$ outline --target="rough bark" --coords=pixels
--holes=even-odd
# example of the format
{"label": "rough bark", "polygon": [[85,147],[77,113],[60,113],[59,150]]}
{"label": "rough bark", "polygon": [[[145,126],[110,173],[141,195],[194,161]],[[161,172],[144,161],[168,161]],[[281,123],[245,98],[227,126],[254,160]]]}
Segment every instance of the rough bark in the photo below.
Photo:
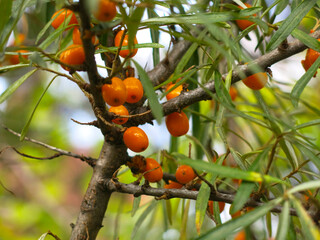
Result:
{"label": "rough bark", "polygon": [[112,191],[106,189],[103,184],[106,179],[110,179],[118,168],[127,160],[128,156],[126,153],[126,147],[123,145],[112,145],[109,143],[105,142],[103,146],[99,157],[93,170],[92,177],[82,202],[80,212],[77,221],[72,230],[71,240],[91,240],[95,239],[99,231],[102,226],[102,222],[105,214]]}

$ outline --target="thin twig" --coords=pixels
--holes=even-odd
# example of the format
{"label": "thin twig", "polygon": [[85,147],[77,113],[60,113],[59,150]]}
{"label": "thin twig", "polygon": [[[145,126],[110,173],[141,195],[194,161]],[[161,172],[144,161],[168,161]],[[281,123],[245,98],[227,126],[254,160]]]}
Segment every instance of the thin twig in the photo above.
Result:
{"label": "thin twig", "polygon": [[[59,153],[62,155],[68,156],[79,159],[89,164],[89,165],[93,167],[95,164],[96,160],[95,158],[89,157],[86,156],[73,153],[72,152],[63,150],[44,143],[27,137],[25,137],[25,140],[30,142],[34,143],[43,147]],[[2,124],[2,127],[9,132],[16,136],[20,137],[22,135],[18,133],[7,127]]]}
{"label": "thin twig", "polygon": [[87,122],[87,123],[80,122],[72,118],[71,119],[72,121],[80,125],[85,125],[94,126],[98,128],[99,128],[98,123],[96,120],[91,122]]}

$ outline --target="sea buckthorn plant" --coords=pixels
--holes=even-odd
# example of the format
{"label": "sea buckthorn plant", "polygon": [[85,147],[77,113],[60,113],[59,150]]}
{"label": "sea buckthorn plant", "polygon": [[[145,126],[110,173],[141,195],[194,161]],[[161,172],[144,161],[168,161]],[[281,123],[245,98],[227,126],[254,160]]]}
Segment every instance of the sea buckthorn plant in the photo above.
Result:
{"label": "sea buckthorn plant", "polygon": [[121,239],[320,239],[320,174],[320,140],[319,75],[320,59],[319,0],[219,0],[133,1],[111,0],[44,1],[16,0],[1,1],[0,28],[0,216],[0,239],[70,239],[74,240]]}

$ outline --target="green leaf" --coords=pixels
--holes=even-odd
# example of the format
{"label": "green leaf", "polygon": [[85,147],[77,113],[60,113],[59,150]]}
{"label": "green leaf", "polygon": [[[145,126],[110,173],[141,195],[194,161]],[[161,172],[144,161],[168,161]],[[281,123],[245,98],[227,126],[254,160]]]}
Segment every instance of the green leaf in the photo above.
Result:
{"label": "green leaf", "polygon": [[316,72],[320,65],[320,58],[317,58],[316,60],[303,76],[297,81],[293,88],[291,92],[291,98],[293,106],[296,107],[298,106],[298,103],[300,96],[307,85]]}
{"label": "green leaf", "polygon": [[131,234],[131,239],[134,239],[138,230],[142,224],[143,222],[147,217],[155,208],[157,205],[157,203],[154,199],[150,204],[143,212],[138,219],[137,222],[136,222]]}
{"label": "green leaf", "polygon": [[210,230],[206,233],[195,239],[200,240],[206,240],[206,239],[210,240],[215,239],[215,240],[222,239],[226,238],[228,236],[238,229],[241,228],[248,226],[259,219],[265,215],[273,208],[277,205],[281,203],[282,199],[283,198],[278,198],[274,200],[267,203],[262,206],[255,209],[243,215],[229,221]]}
{"label": "green leaf", "polygon": [[133,201],[133,206],[131,212],[131,217],[133,217],[138,209],[139,209],[140,202],[141,200],[141,196],[137,196],[139,197],[135,197]]}
{"label": "green leaf", "polygon": [[145,8],[141,7],[137,7],[133,12],[126,23],[128,30],[128,40],[129,46],[128,44],[129,49],[132,49],[133,47],[134,39],[136,36],[137,31],[140,24],[140,22],[144,13]]}
{"label": "green leaf", "polygon": [[[141,43],[143,44],[138,44],[134,45],[134,48],[163,48],[165,47],[161,44],[157,43]],[[116,53],[118,49],[118,47],[106,47],[101,45],[97,51],[95,52],[96,54],[99,53],[109,52]],[[129,47],[128,46],[124,46],[120,49],[125,50],[129,49]]]}
{"label": "green leaf", "polygon": [[2,73],[13,70],[26,67],[30,66],[30,64],[20,64],[22,63],[19,64],[6,66],[0,67],[0,73]]}
{"label": "green leaf", "polygon": [[[231,206],[230,213],[233,214],[242,208],[247,201],[249,199],[250,195],[254,189],[255,185],[255,183],[250,182],[242,181],[238,189],[235,197],[233,202]],[[269,152],[269,148],[266,148],[265,151],[261,152],[250,166],[248,170],[251,171],[257,171],[259,167],[259,163]]]}
{"label": "green leaf", "polygon": [[305,182],[298,185],[294,187],[287,191],[288,194],[291,194],[315,188],[320,188],[320,180],[312,180],[314,181]]}
{"label": "green leaf", "polygon": [[161,104],[160,104],[157,96],[153,88],[153,86],[149,77],[147,74],[137,62],[132,59],[138,71],[140,79],[144,88],[145,94],[147,96],[152,113],[154,117],[160,125],[163,117],[163,112]]}
{"label": "green leaf", "polygon": [[280,239],[286,239],[286,238],[288,234],[288,230],[290,222],[290,213],[289,209],[290,205],[289,201],[285,201],[283,205],[282,211],[280,216],[278,230],[277,229],[276,239],[282,240]]}
{"label": "green leaf", "polygon": [[13,92],[15,92],[18,87],[34,73],[38,70],[36,69],[34,69],[24,75],[7,88],[1,95],[0,98],[0,104],[4,102]]}
{"label": "green leaf", "polygon": [[48,29],[49,27],[50,29],[51,24],[55,18],[59,16],[60,15],[56,15],[54,18],[50,19],[50,20],[41,30],[38,34],[36,39],[35,44],[39,44],[38,43],[41,38],[46,32]]}
{"label": "green leaf", "polygon": [[305,209],[302,205],[299,200],[292,196],[290,196],[290,199],[293,205],[297,212],[301,225],[301,229],[304,236],[304,239],[313,240],[319,240],[320,238],[320,234],[319,230]]}
{"label": "green leaf", "polygon": [[267,51],[270,51],[278,47],[291,33],[298,25],[306,14],[307,14],[317,1],[318,0],[305,0],[300,3],[298,7],[294,9],[291,13],[282,23],[279,28],[276,32],[271,38],[270,41],[267,46]]}
{"label": "green leaf", "polygon": [[296,155],[292,146],[290,142],[289,142],[285,139],[281,138],[279,142],[281,148],[285,154],[289,161],[293,169],[296,169],[298,166],[299,165],[298,162]]}
{"label": "green leaf", "polygon": [[320,52],[320,42],[316,39],[312,37],[304,32],[298,29],[294,29],[292,33],[290,34],[294,35],[292,36],[298,39],[309,48],[313,49]]}
{"label": "green leaf", "polygon": [[23,141],[29,128],[30,124],[32,120],[36,110],[42,99],[49,88],[58,75],[54,76],[52,80],[51,80],[46,88],[40,97],[33,110],[30,117],[29,118],[29,119],[23,128],[21,133],[20,140],[21,141]]}
{"label": "green leaf", "polygon": [[214,163],[208,163],[201,160],[194,160],[187,157],[183,155],[178,153],[174,153],[174,154],[178,159],[178,163],[189,165],[200,171],[204,171],[213,173],[217,174],[221,177],[226,177],[234,179],[240,179],[252,182],[260,182],[264,181],[269,182],[285,183],[285,182],[277,178],[272,177],[268,175],[263,175],[259,173],[250,171],[245,171],[235,168],[228,167],[219,165]]}
{"label": "green leaf", "polygon": [[4,28],[10,17],[11,13],[12,5],[13,1],[9,0],[0,0],[1,11],[0,18],[0,32],[2,33]]}
{"label": "green leaf", "polygon": [[277,5],[275,12],[276,15],[278,15],[288,6],[289,0],[281,0]]}
{"label": "green leaf", "polygon": [[[159,43],[159,37],[160,33],[158,28],[150,28],[150,32],[152,43]],[[155,67],[160,61],[160,54],[159,49],[154,48],[152,52],[153,56],[153,63]],[[147,8],[148,18],[151,18],[158,17],[158,14],[153,10],[155,9]]]}

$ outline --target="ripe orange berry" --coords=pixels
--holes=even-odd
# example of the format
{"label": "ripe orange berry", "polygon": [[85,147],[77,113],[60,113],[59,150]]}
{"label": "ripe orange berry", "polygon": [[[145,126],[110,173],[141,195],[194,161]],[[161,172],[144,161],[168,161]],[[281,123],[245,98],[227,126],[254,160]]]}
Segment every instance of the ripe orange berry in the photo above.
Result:
{"label": "ripe orange berry", "polygon": [[[179,96],[183,89],[183,87],[184,86],[180,85],[166,95],[167,100],[169,100],[178,96]],[[167,92],[176,85],[172,83],[169,83],[166,88],[166,92]]]}
{"label": "ripe orange berry", "polygon": [[[120,50],[119,54],[121,57],[126,58],[127,56],[131,58],[135,56],[138,50],[139,49],[134,48],[133,49],[121,50]],[[114,41],[114,43],[116,47],[120,47],[121,40],[124,33],[124,30],[120,30],[116,35]],[[128,40],[129,36],[127,33],[124,37],[122,44],[123,48],[124,46],[128,46],[129,44]],[[137,44],[138,43],[136,38],[135,36],[133,44]]]}
{"label": "ripe orange berry", "polygon": [[145,171],[144,178],[150,182],[157,182],[161,180],[163,176],[163,172],[161,166],[155,159],[151,158],[146,158],[146,166]]}
{"label": "ripe orange berry", "polygon": [[[209,211],[212,216],[213,214],[213,201],[209,200],[208,205]],[[220,213],[224,210],[225,204],[224,202],[218,202],[219,207],[219,211]]]}
{"label": "ripe orange berry", "polygon": [[143,87],[140,81],[136,78],[132,77],[127,77],[123,82],[126,87],[127,93],[127,95],[126,102],[131,103],[135,103],[139,101],[143,96],[144,92]]}
{"label": "ripe orange berry", "polygon": [[111,106],[119,106],[125,103],[126,98],[127,94],[126,92],[126,88],[123,82],[120,78],[116,77],[114,77],[111,79],[112,83],[110,84],[104,84],[102,87],[102,95],[106,103]]}
{"label": "ripe orange berry", "polygon": [[267,73],[263,72],[258,72],[260,73],[256,73],[250,76],[245,78],[246,79],[242,79],[242,82],[248,87],[253,90],[259,90],[263,88],[266,84],[268,80],[268,76]]}
{"label": "ripe orange berry", "polygon": [[99,2],[96,11],[93,13],[96,19],[100,21],[110,21],[116,16],[117,12],[116,7],[116,3],[112,1],[108,0],[99,0]]}
{"label": "ripe orange berry", "polygon": [[[305,71],[307,71],[317,59],[320,55],[320,52],[318,52],[314,50],[309,48],[307,51],[305,59],[306,60],[302,60],[301,62],[303,67],[304,67]],[[314,75],[315,78],[317,73],[317,71]],[[320,39],[317,40],[320,41]]]}
{"label": "ripe orange berry", "polygon": [[[81,35],[80,31],[78,27],[76,27],[73,29],[72,40],[73,38],[73,43],[76,44],[82,45],[83,44],[82,42]],[[96,36],[92,36],[91,38],[92,44],[96,45],[97,43],[98,45],[99,41],[97,37]]]}
{"label": "ripe orange berry", "polygon": [[[15,65],[15,64],[19,64],[20,63],[19,54],[18,56],[19,51],[21,53],[26,53],[29,51],[25,50],[20,50],[16,51],[17,53],[17,55],[13,55],[9,56],[9,60],[10,64]],[[28,59],[28,56],[26,55],[21,55],[23,58]]]}
{"label": "ripe orange berry", "polygon": [[[129,115],[129,113],[127,109],[122,105],[118,106],[114,106],[110,107],[109,112],[116,113],[114,114],[121,115]],[[111,121],[117,124],[121,125],[127,122],[128,120],[128,118],[116,118]]]}
{"label": "ripe orange berry", "polygon": [[[255,23],[249,20],[241,19],[237,19],[239,20],[235,20],[238,27],[242,30],[244,30],[254,24]],[[246,8],[251,8],[252,6],[250,4],[246,3],[243,3],[248,7]],[[244,8],[240,6],[239,6],[238,7],[242,9]],[[257,14],[252,15],[255,16],[257,16]]]}
{"label": "ripe orange berry", "polygon": [[179,112],[175,112],[170,114],[166,117],[166,125],[169,132],[172,136],[178,137],[184,135],[188,132],[189,128],[189,121],[185,113],[184,112],[178,113]]}
{"label": "ripe orange berry", "polygon": [[[71,10],[63,8],[56,12],[55,12],[51,18],[52,19],[54,19],[51,24],[53,28],[57,29],[68,17],[69,16],[71,15],[71,18],[68,24],[68,26],[75,24],[79,24],[78,23],[77,19],[75,15]],[[69,29],[71,28],[66,28]]]}
{"label": "ripe orange berry", "polygon": [[176,178],[179,183],[184,184],[188,183],[196,177],[196,175],[191,167],[187,165],[181,165],[181,166],[177,168],[175,175]]}
{"label": "ripe orange berry", "polygon": [[246,239],[246,235],[244,230],[243,230],[239,232],[235,235],[234,240],[245,240]]}
{"label": "ripe orange berry", "polygon": [[232,100],[233,101],[236,99],[238,94],[236,88],[232,86],[230,86],[229,93]]}
{"label": "ripe orange berry", "polygon": [[133,174],[137,174],[146,172],[145,171],[146,165],[146,158],[141,155],[135,155],[135,156],[129,159],[126,163],[126,164],[130,169]]}
{"label": "ripe orange berry", "polygon": [[[72,44],[67,49],[62,52],[60,56],[60,60],[61,62],[66,64],[75,66],[79,66],[83,64],[85,60],[85,55],[84,50],[82,45]],[[68,71],[70,70],[69,68],[62,65],[61,66],[61,67]]]}
{"label": "ripe orange berry", "polygon": [[124,142],[127,147],[131,150],[135,152],[141,152],[147,149],[149,142],[148,138],[146,134],[141,128],[137,127],[130,127],[124,132],[123,137]]}
{"label": "ripe orange berry", "polygon": [[174,181],[169,180],[169,183],[165,185],[164,186],[165,189],[179,189],[183,187],[183,185]]}

